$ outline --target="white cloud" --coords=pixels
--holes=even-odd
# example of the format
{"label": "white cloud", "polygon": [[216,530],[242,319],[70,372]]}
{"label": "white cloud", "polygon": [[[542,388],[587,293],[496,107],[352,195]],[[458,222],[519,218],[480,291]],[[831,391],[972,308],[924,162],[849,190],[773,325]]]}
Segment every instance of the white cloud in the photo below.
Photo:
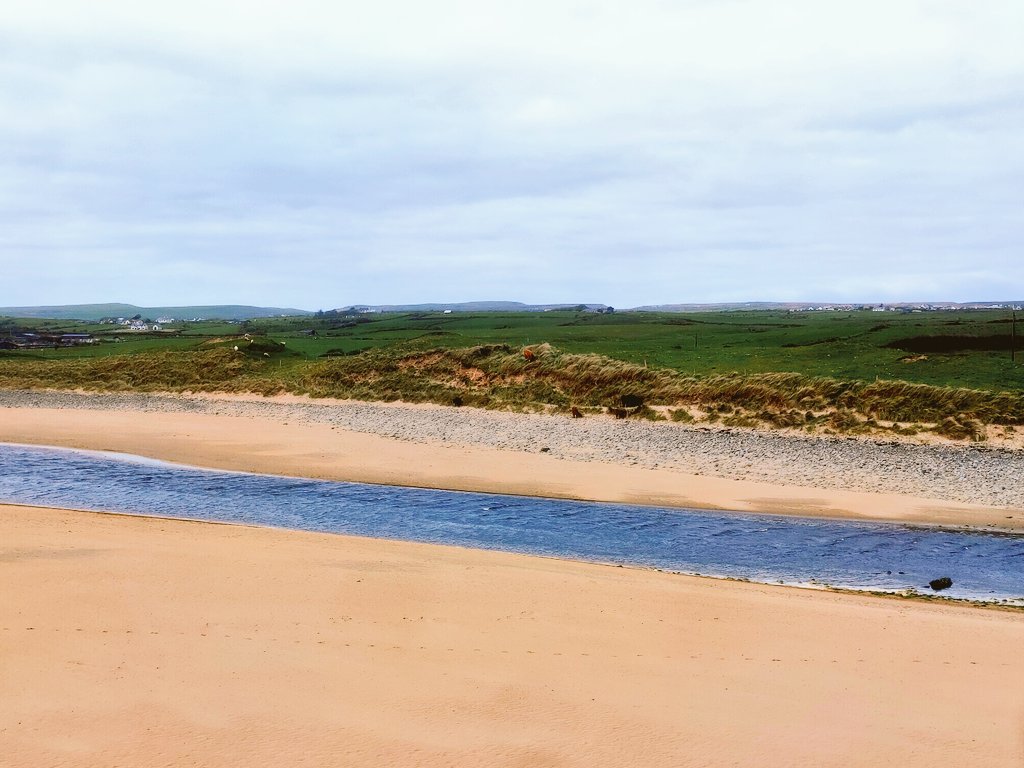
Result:
{"label": "white cloud", "polygon": [[[9,282],[5,304],[105,300],[114,281],[122,298],[155,303],[230,300],[326,307],[353,302],[503,297],[542,301],[603,300],[619,305],[695,300],[811,298],[969,298],[1024,294],[1024,271],[1015,268],[1024,231],[1018,188],[1024,163],[1018,139],[1024,126],[1024,60],[1017,34],[1024,25],[1024,6],[1016,2],[869,2],[851,3],[736,1],[644,2],[232,3],[45,3],[0,11],[0,265],[15,278],[40,258],[55,266],[53,282]],[[237,274],[232,283],[198,287],[188,268],[197,261],[212,275]],[[159,263],[159,270],[123,270],[126,258]]]}

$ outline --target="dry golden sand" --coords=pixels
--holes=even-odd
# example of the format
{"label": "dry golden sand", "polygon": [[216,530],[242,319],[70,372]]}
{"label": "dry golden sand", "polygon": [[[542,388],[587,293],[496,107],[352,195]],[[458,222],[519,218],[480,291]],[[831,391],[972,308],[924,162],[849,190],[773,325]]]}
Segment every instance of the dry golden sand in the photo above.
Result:
{"label": "dry golden sand", "polygon": [[[1024,759],[1024,614],[754,585],[471,550],[253,528],[0,505],[0,766],[502,765],[517,766],[1023,766]],[[214,467],[419,485],[590,498],[984,525],[1005,524],[1002,511],[912,497],[792,488],[503,451],[414,444],[315,425],[202,414],[3,409],[0,440],[113,450]]]}
{"label": "dry golden sand", "polygon": [[653,572],[434,546],[233,526],[22,507],[0,507],[0,763],[6,766],[482,766],[1021,766],[1024,758],[1024,624],[1021,614],[683,577]]}
{"label": "dry golden sand", "polygon": [[686,474],[674,469],[654,469],[604,462],[558,459],[541,454],[485,447],[403,442],[378,435],[336,429],[327,424],[200,413],[116,411],[39,408],[5,408],[0,411],[0,442],[40,444],[132,453],[165,460],[216,468],[389,484],[658,505],[968,526],[1024,529],[1024,517],[1019,511],[903,494],[815,488]]}

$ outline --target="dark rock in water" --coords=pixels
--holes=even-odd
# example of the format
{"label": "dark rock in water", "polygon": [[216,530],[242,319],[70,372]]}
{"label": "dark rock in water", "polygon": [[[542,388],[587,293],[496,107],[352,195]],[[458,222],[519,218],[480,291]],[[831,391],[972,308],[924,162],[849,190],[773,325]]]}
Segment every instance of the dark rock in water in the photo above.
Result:
{"label": "dark rock in water", "polygon": [[935,579],[929,582],[929,586],[936,591],[940,591],[951,587],[953,583],[952,579],[949,577],[940,577],[942,578]]}

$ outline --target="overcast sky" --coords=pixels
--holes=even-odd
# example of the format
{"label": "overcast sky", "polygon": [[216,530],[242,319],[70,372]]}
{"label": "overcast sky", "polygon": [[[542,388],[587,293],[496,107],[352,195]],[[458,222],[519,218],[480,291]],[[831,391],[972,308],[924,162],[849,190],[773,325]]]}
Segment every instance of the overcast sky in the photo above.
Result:
{"label": "overcast sky", "polygon": [[144,305],[235,302],[317,309],[351,304],[500,299],[531,302],[596,301],[623,307],[666,302],[769,300],[973,300],[1024,299],[1024,1],[805,0],[453,1],[216,2],[46,2],[0,6],[0,305],[126,301]]}

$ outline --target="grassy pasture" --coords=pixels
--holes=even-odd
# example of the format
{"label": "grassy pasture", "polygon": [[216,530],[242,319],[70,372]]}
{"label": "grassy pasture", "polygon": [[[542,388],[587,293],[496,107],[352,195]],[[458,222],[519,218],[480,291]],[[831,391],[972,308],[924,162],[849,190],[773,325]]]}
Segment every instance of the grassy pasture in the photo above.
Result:
{"label": "grassy pasture", "polygon": [[[860,380],[891,379],[942,386],[960,386],[996,390],[1024,388],[1023,351],[1014,365],[1009,355],[1009,312],[999,311],[973,311],[952,313],[836,312],[791,313],[783,312],[740,312],[691,314],[631,313],[600,315],[573,312],[386,315],[369,316],[359,323],[311,319],[255,321],[253,327],[288,342],[289,347],[311,359],[330,353],[345,354],[401,344],[410,348],[459,348],[487,344],[527,345],[545,343],[569,353],[594,354],[698,376],[731,373],[797,372],[807,375]],[[922,337],[954,337],[977,341],[978,347],[922,352],[898,347],[899,342]],[[1002,336],[1005,347],[992,349],[984,340]],[[316,329],[317,337],[300,335],[302,330]]]}
{"label": "grassy pasture", "polygon": [[[569,312],[513,313],[393,314],[330,318],[270,318],[242,323],[206,322],[179,324],[157,334],[132,334],[114,326],[47,320],[8,320],[19,328],[39,332],[90,332],[102,340],[99,344],[69,348],[1,352],[2,358],[69,359],[159,351],[200,350],[210,339],[238,337],[247,331],[284,342],[289,351],[309,360],[395,346],[412,349],[469,347],[486,344],[534,345],[546,342],[565,352],[597,355],[697,376],[739,373],[791,372],[848,380],[890,379],[941,386],[956,386],[995,390],[1014,390],[1024,387],[1024,316],[1019,324],[1017,364],[1010,362],[1010,312],[995,309],[957,312],[900,313],[892,312],[732,312],[681,314],[658,313],[618,313],[609,315]],[[0,320],[0,340],[4,335],[4,323]]]}
{"label": "grassy pasture", "polygon": [[[537,313],[422,313],[258,319],[240,323],[210,321],[173,325],[158,333],[133,333],[117,327],[61,321],[0,319],[0,342],[13,331],[93,333],[100,342],[78,347],[0,351],[0,386],[80,386],[97,389],[206,389],[265,392],[287,391],[372,399],[401,399],[507,407],[610,405],[618,394],[635,391],[652,404],[700,408],[704,420],[855,431],[881,420],[907,423],[926,422],[959,436],[975,436],[983,423],[1024,424],[1024,350],[1011,362],[1011,315],[1008,311],[978,310],[955,312],[817,312],[619,313],[607,315],[568,311]],[[537,365],[523,365],[522,348],[541,350]],[[675,410],[672,417],[687,421],[687,412]]]}

